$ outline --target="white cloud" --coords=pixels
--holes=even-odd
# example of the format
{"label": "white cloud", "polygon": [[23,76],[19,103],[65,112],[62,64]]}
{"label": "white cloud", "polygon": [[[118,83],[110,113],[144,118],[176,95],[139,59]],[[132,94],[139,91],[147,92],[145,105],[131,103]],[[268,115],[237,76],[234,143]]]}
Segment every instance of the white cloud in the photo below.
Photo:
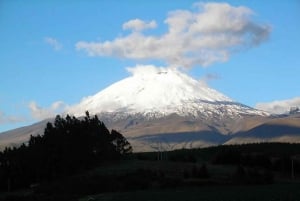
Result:
{"label": "white cloud", "polygon": [[148,35],[141,32],[143,29],[156,27],[155,21],[147,22],[137,19],[129,21],[123,24],[123,29],[129,29],[133,30],[130,34],[116,38],[110,41],[92,42],[81,41],[76,43],[76,49],[86,51],[89,56],[109,56],[137,60],[157,60],[166,62],[169,66],[191,67],[196,65],[207,66],[216,62],[224,62],[228,60],[233,53],[248,48],[256,46],[267,40],[270,33],[270,26],[254,22],[251,18],[252,12],[249,8],[243,7],[234,7],[226,3],[202,3],[197,5],[197,10],[178,10],[170,12],[164,22],[168,27],[168,31],[161,35]]}
{"label": "white cloud", "polygon": [[31,115],[34,118],[38,120],[43,120],[43,119],[55,117],[58,114],[60,114],[64,112],[69,107],[64,102],[60,101],[54,102],[51,106],[47,108],[43,108],[39,106],[38,106],[36,102],[33,101],[28,104],[28,108],[30,109]]}
{"label": "white cloud", "polygon": [[63,47],[63,46],[57,39],[50,37],[46,37],[45,36],[44,41],[51,46],[54,50],[58,51],[62,49]]}
{"label": "white cloud", "polygon": [[155,21],[153,20],[149,22],[146,22],[139,19],[133,19],[135,20],[131,20],[123,24],[123,28],[124,30],[141,31],[147,29],[153,29],[157,27],[157,25]]}
{"label": "white cloud", "polygon": [[25,118],[20,116],[16,116],[8,115],[3,112],[0,111],[0,124],[15,123],[25,122],[26,120]]}
{"label": "white cloud", "polygon": [[290,112],[290,109],[293,107],[299,107],[300,109],[300,97],[295,97],[297,98],[292,98],[292,99],[276,101],[264,103],[257,103],[255,107],[258,109],[262,110],[275,114],[282,114]]}

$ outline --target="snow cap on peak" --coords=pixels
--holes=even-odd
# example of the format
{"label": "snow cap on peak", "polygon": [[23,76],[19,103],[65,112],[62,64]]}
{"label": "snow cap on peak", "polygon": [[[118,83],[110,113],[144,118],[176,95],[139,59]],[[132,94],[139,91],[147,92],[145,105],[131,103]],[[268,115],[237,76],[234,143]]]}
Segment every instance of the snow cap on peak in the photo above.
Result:
{"label": "snow cap on peak", "polygon": [[232,102],[232,100],[219,92],[204,85],[200,82],[190,77],[176,68],[168,67],[156,67],[152,65],[139,65],[134,68],[126,68],[133,75],[113,84],[96,94],[85,99],[80,103],[71,108],[70,113],[77,115],[87,110],[93,113],[112,112],[141,113],[160,113],[164,115],[173,113],[186,114],[203,107],[206,102]]}
{"label": "snow cap on peak", "polygon": [[247,107],[243,107],[239,104],[235,104],[231,99],[219,92],[209,87],[194,79],[178,69],[170,67],[156,67],[152,65],[139,65],[134,68],[126,68],[133,75],[111,85],[98,93],[83,100],[78,104],[70,108],[69,113],[78,116],[83,114],[87,110],[93,113],[111,113],[123,115],[140,114],[147,116],[163,116],[175,113],[182,116],[191,115],[197,116],[202,115],[217,114],[221,115],[221,113],[236,114],[244,113],[251,114],[260,114],[259,112]]}
{"label": "snow cap on peak", "polygon": [[174,68],[168,67],[157,67],[153,65],[138,65],[134,67],[127,67],[126,70],[134,76],[142,76],[142,77],[154,75],[160,74],[164,74],[169,72],[172,71],[178,71]]}

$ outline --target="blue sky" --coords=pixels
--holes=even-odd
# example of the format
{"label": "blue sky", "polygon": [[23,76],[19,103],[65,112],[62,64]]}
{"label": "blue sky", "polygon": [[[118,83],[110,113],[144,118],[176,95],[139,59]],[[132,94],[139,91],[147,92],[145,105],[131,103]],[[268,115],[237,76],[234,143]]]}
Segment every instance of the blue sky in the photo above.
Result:
{"label": "blue sky", "polygon": [[[206,12],[203,5],[208,5],[210,1],[202,1],[202,8],[198,1],[183,1],[179,0],[167,1],[139,1],[135,0],[119,1],[104,0],[100,1],[87,1],[81,0],[73,1],[1,0],[0,5],[0,105],[0,132],[21,126],[28,125],[50,115],[55,111],[63,110],[67,105],[73,105],[79,103],[82,98],[96,93],[113,83],[130,75],[125,68],[141,64],[148,64],[168,66],[173,65],[181,66],[187,62],[188,70],[181,68],[196,79],[206,79],[209,86],[242,103],[255,107],[272,111],[278,109],[283,110],[291,106],[300,105],[300,85],[299,81],[300,69],[300,38],[300,28],[299,24],[300,14],[300,1],[296,0],[282,1],[260,0],[222,1],[231,7],[228,12],[233,12],[234,8],[241,8],[237,13],[241,12],[241,21],[253,25],[252,29],[247,29],[241,39],[246,40],[235,45],[222,48],[219,43],[211,52],[200,51],[204,53],[200,62],[194,52],[183,52],[192,55],[192,60],[182,60],[176,63],[173,54],[159,56],[141,51],[143,59],[138,59],[136,51],[131,55],[117,52],[119,47],[116,38],[126,42],[137,36],[158,38],[163,39],[170,27],[165,21],[179,14],[178,9],[187,13],[200,14]],[[256,43],[247,39],[258,33],[260,41]],[[223,31],[225,22],[213,22],[214,25],[220,23]],[[100,52],[94,48],[92,44],[103,48]],[[104,41],[110,42],[110,47],[104,47]],[[218,12],[224,13],[221,6]],[[259,34],[261,30],[268,34]],[[182,40],[182,34],[177,40]]]}

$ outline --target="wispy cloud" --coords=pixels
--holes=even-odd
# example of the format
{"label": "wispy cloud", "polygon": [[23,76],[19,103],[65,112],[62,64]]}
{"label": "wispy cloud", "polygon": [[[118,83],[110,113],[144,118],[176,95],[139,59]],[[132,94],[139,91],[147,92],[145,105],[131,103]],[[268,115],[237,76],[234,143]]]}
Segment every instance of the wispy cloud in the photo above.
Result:
{"label": "wispy cloud", "polygon": [[295,107],[299,107],[300,109],[300,97],[295,97],[295,98],[284,100],[278,100],[270,102],[264,103],[257,103],[255,107],[258,109],[262,110],[275,114],[282,114],[287,113],[289,112],[291,108]]}
{"label": "wispy cloud", "polygon": [[68,107],[69,106],[62,101],[59,101],[52,103],[50,107],[46,108],[43,108],[39,106],[36,102],[33,101],[28,104],[28,108],[30,109],[31,115],[34,119],[41,120],[48,118],[56,117],[55,116],[55,115],[63,113]]}
{"label": "wispy cloud", "polygon": [[28,104],[28,107],[30,111],[31,117],[26,116],[8,115],[0,110],[0,125],[6,124],[19,123],[30,121],[32,120],[32,118],[37,120],[41,120],[54,117],[58,114],[64,114],[64,112],[70,107],[62,101],[57,101],[53,103],[48,107],[44,108],[40,106],[34,101],[33,101]]}
{"label": "wispy cloud", "polygon": [[25,122],[26,120],[26,118],[25,117],[17,116],[8,115],[1,111],[0,112],[0,124],[16,123]]}
{"label": "wispy cloud", "polygon": [[178,67],[207,66],[217,62],[224,62],[228,60],[233,53],[259,45],[268,39],[271,30],[269,25],[258,23],[251,19],[253,11],[246,7],[234,7],[226,3],[203,3],[197,4],[197,8],[193,10],[177,10],[170,12],[164,22],[168,27],[168,31],[161,35],[147,35],[141,31],[148,28],[156,28],[157,25],[155,21],[147,22],[137,19],[131,20],[123,24],[123,29],[129,29],[133,31],[125,36],[118,37],[111,41],[95,42],[80,41],[76,43],[76,49],[85,51],[90,56],[109,56],[137,60],[157,60],[166,62],[168,65]]}
{"label": "wispy cloud", "polygon": [[215,73],[209,73],[205,75],[203,79],[206,81],[215,80],[222,78],[217,74]]}
{"label": "wispy cloud", "polygon": [[45,37],[44,40],[47,44],[51,46],[55,51],[58,51],[62,49],[63,47],[63,46],[57,39],[50,37]]}

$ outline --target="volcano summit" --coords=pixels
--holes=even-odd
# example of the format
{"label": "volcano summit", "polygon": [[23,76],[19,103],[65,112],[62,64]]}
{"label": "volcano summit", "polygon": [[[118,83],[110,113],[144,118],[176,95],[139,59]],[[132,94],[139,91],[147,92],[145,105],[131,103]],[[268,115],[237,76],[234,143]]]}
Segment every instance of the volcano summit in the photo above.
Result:
{"label": "volcano summit", "polygon": [[173,68],[158,68],[151,66],[139,66],[135,68],[127,68],[132,75],[127,78],[113,84],[105,89],[94,95],[86,98],[77,105],[71,107],[68,113],[78,116],[82,116],[87,110],[92,113],[96,114],[110,127],[118,130],[124,134],[133,144],[135,150],[140,150],[152,144],[149,150],[153,149],[153,144],[162,143],[162,141],[169,146],[171,144],[177,148],[185,147],[200,146],[212,145],[222,143],[227,140],[226,135],[233,133],[241,128],[240,123],[244,118],[259,117],[266,117],[268,114],[234,101],[221,93],[207,86],[204,82],[195,80],[177,69]]}
{"label": "volcano summit", "polygon": [[142,66],[144,67],[129,68],[128,70],[133,75],[110,86],[96,94],[85,99],[80,103],[69,110],[68,113],[80,116],[87,110],[93,113],[99,113],[114,114],[120,118],[124,118],[124,115],[142,115],[148,119],[159,118],[174,114],[181,116],[192,116],[196,118],[234,118],[246,115],[266,115],[266,113],[254,109],[234,101],[217,91],[208,87],[205,83],[194,79],[176,69],[168,68],[156,68],[152,66]]}

